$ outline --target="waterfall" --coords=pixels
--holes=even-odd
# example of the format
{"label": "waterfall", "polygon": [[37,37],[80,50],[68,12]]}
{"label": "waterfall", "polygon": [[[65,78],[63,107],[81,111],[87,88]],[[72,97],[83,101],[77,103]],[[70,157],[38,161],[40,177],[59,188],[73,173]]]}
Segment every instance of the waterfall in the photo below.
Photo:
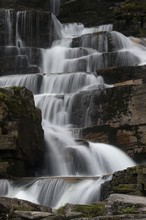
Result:
{"label": "waterfall", "polygon": [[[52,13],[52,19],[54,30],[54,41],[51,47],[46,49],[41,49],[42,55],[42,74],[35,74],[15,75],[0,77],[0,87],[17,86],[24,86],[33,92],[36,106],[41,109],[43,119],[42,124],[44,131],[46,152],[44,160],[44,168],[37,174],[45,177],[36,178],[26,181],[16,181],[0,180],[0,196],[16,197],[52,207],[59,207],[67,203],[89,204],[100,200],[100,190],[101,184],[108,180],[115,171],[122,170],[136,164],[127,155],[115,147],[105,144],[88,142],[85,144],[76,140],[73,136],[75,128],[79,129],[90,125],[91,118],[90,113],[93,101],[93,94],[107,88],[110,85],[106,85],[102,77],[96,75],[96,70],[102,68],[110,66],[139,65],[146,62],[144,54],[146,53],[145,47],[141,44],[135,43],[133,39],[126,37],[112,30],[113,26],[109,24],[91,28],[85,28],[83,24],[79,23],[67,24],[61,24]],[[23,34],[28,30],[28,34],[31,40],[32,30],[32,16],[27,17],[27,12],[18,12],[16,18],[16,46],[25,48],[26,42],[23,42],[20,32],[20,27]],[[80,119],[82,122],[77,125],[73,117],[74,110],[79,111],[79,106],[75,104],[76,98],[83,107],[83,113]],[[60,1],[52,1],[53,12],[58,11]]]}
{"label": "waterfall", "polygon": [[51,9],[53,13],[53,14],[57,15],[59,13],[60,5],[60,0],[51,0]]}
{"label": "waterfall", "polygon": [[[79,180],[66,178],[62,179],[58,178],[59,179],[49,178],[42,178],[30,181],[29,183],[24,181],[18,184],[15,181],[10,184],[7,180],[1,180],[1,185],[7,185],[8,189],[2,194],[5,196],[15,197],[20,199],[24,199],[32,202],[55,208],[59,208],[59,207],[64,205],[67,203],[78,204],[90,204],[99,200],[100,198],[100,188],[101,184],[105,182],[105,180],[109,180],[112,179],[108,176],[106,177],[100,178],[86,179],[82,178]],[[76,197],[75,195],[76,192]]]}
{"label": "waterfall", "polygon": [[23,28],[26,27],[26,11],[21,11],[23,12],[18,11],[16,15],[16,46],[19,47],[24,47],[24,42],[22,40],[19,31],[20,33],[19,28],[20,24],[20,20],[22,17],[21,28],[21,29],[25,29]]}
{"label": "waterfall", "polygon": [[13,45],[12,38],[12,11],[10,10],[5,10],[6,24],[7,24],[6,33],[6,39],[8,39],[6,43],[6,45],[11,46]]}

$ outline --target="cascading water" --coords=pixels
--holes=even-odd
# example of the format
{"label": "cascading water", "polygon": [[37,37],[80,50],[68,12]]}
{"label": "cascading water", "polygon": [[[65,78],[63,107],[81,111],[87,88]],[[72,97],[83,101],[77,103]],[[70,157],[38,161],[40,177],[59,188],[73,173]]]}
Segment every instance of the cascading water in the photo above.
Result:
{"label": "cascading water", "polygon": [[[43,126],[45,135],[46,153],[44,164],[44,168],[39,175],[50,176],[21,182],[2,180],[0,182],[0,195],[19,198],[53,207],[59,207],[67,203],[76,203],[87,204],[100,200],[100,187],[102,183],[109,178],[113,172],[135,165],[135,164],[129,157],[119,150],[112,146],[96,143],[87,143],[85,144],[74,139],[71,133],[76,126],[71,120],[72,112],[72,105],[76,96],[80,94],[88,93],[104,89],[109,86],[104,84],[102,77],[97,77],[95,73],[96,69],[111,65],[108,53],[112,54],[115,52],[119,56],[116,62],[120,65],[126,65],[125,60],[125,51],[128,51],[134,59],[129,64],[136,65],[146,62],[145,58],[141,55],[145,53],[145,47],[134,42],[134,40],[123,36],[116,32],[112,32],[112,25],[105,25],[93,28],[86,28],[81,24],[60,24],[54,15],[52,15],[55,30],[54,33],[54,41],[51,48],[46,49],[42,49],[43,62],[42,66],[44,74],[19,75],[8,76],[0,78],[0,87],[14,86],[24,86],[33,92],[35,101],[37,107],[41,108],[43,117]],[[92,99],[89,99],[89,104],[84,111],[84,121],[83,126],[87,126],[88,117],[90,121],[89,109]],[[18,30],[18,21],[22,13],[18,13],[17,17],[16,26],[17,33],[16,42],[20,47],[24,46],[21,40]],[[109,46],[109,35],[112,42],[111,49]],[[136,52],[137,50],[141,51],[140,57]],[[73,46],[77,39],[78,45]],[[121,53],[123,56],[121,59]],[[74,195],[76,192],[76,198]]]}
{"label": "cascading water", "polygon": [[11,10],[7,10],[5,11],[6,21],[7,26],[6,31],[6,35],[5,39],[8,39],[6,43],[6,45],[12,46],[13,45],[12,40],[12,21],[11,23],[12,19],[11,15],[12,13],[11,14],[12,11]]}
{"label": "cascading water", "polygon": [[53,13],[53,14],[57,15],[59,13],[60,5],[60,0],[50,0],[51,2],[51,9]]}

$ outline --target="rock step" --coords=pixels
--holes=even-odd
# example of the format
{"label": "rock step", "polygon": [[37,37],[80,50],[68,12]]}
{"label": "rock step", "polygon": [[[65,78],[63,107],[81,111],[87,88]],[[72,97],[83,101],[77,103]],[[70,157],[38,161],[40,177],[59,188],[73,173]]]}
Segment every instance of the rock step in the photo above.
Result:
{"label": "rock step", "polygon": [[111,52],[103,53],[99,53],[95,51],[93,52],[95,53],[85,53],[85,49],[80,48],[76,54],[72,51],[71,50],[66,54],[66,58],[64,68],[64,72],[71,72],[84,71],[88,71],[89,67],[92,72],[96,72],[99,69],[103,69],[111,67],[117,67],[134,66],[138,65],[140,62],[139,58],[134,55],[128,51]]}
{"label": "rock step", "polygon": [[0,60],[0,69],[10,69],[21,68],[25,68],[25,67],[27,68],[29,66],[28,59],[26,55],[15,55],[17,56],[13,56],[1,57]]}
{"label": "rock step", "polygon": [[[144,196],[146,195],[146,185],[145,181],[146,177],[146,164],[142,164],[134,167],[127,168],[126,170],[115,172],[111,181],[109,182],[110,186],[110,192],[108,193],[117,193],[126,194],[125,196],[131,195]],[[134,200],[130,202],[135,202]]]}
{"label": "rock step", "polygon": [[0,60],[3,57],[18,56],[22,55],[28,57],[29,63],[38,65],[39,64],[41,63],[42,55],[42,50],[40,48],[30,47],[22,47],[20,48],[16,46],[0,46]]}
{"label": "rock step", "polygon": [[0,212],[3,218],[9,216],[9,220],[17,219],[21,220],[25,218],[26,219],[55,220],[65,220],[69,219],[86,220],[111,220],[115,219],[122,220],[134,219],[138,220],[139,219],[144,220],[146,216],[145,211],[145,197],[116,194],[111,194],[107,201],[87,205],[73,204],[68,204],[56,210],[53,210],[50,208],[19,199],[6,198],[2,197],[0,199]]}
{"label": "rock step", "polygon": [[[104,89],[106,90],[99,91],[93,90],[95,91],[86,91],[83,93],[76,94],[73,101],[72,107],[72,111],[71,122],[78,126],[82,127],[86,126],[87,127],[98,125],[99,126],[108,125],[116,128],[120,126],[129,125],[129,126],[142,125],[146,124],[146,110],[145,112],[146,107],[145,98],[146,94],[145,88],[146,84],[135,85],[130,85],[120,86]],[[88,114],[86,114],[86,120],[85,118],[85,110],[89,105]],[[86,125],[84,122],[86,121]],[[75,107],[78,106],[78,108]]]}
{"label": "rock step", "polygon": [[88,141],[109,144],[117,147],[122,150],[137,162],[141,163],[145,161],[146,153],[146,135],[145,133],[146,125],[142,125],[138,124],[140,125],[128,126],[130,125],[125,125],[115,128],[111,126],[106,125],[102,126],[97,126],[81,129],[80,133],[80,137]]}
{"label": "rock step", "polygon": [[134,80],[141,79],[144,84],[146,81],[146,66],[124,66],[122,67],[105,68],[97,70],[97,75],[101,75],[104,79],[105,83],[110,84],[120,83],[129,80]]}
{"label": "rock step", "polygon": [[26,55],[15,55],[17,56],[12,56],[0,57],[0,76],[8,75],[21,74],[37,73],[41,71],[40,70],[36,65],[30,65],[28,58]]}
{"label": "rock step", "polygon": [[98,175],[100,176],[96,175],[98,176],[71,176],[73,177],[69,176],[68,177],[64,176],[46,176],[42,177],[44,176],[37,178],[39,177],[26,177],[19,179],[20,178],[15,178],[16,183],[17,182],[21,181],[22,182],[26,182],[26,183],[31,181],[35,181],[36,180],[37,182],[38,178],[40,180],[62,180],[66,182],[75,183],[85,180],[91,180],[89,179],[96,180],[101,177],[106,178],[107,176],[107,178],[113,174],[106,174],[102,176]]}
{"label": "rock step", "polygon": [[[15,46],[19,44],[20,42],[20,38],[24,43],[25,41],[25,46],[44,48],[48,47],[51,45],[52,41],[52,37],[51,32],[52,32],[51,21],[51,12],[40,10],[35,10],[33,9],[27,10],[24,8],[19,11],[18,11],[6,9],[0,9],[0,28],[1,32],[0,39],[0,46],[8,46],[12,45]],[[29,26],[25,25],[29,23]],[[17,4],[20,5],[20,2]]]}
{"label": "rock step", "polygon": [[15,68],[11,69],[13,68],[5,69],[7,68],[0,69],[0,76],[14,75],[21,74],[28,74],[39,73],[40,71],[40,69],[36,66],[27,66],[29,67],[19,68]]}
{"label": "rock step", "polygon": [[110,52],[114,50],[114,45],[113,45],[111,37],[110,32],[107,32],[103,31],[101,32],[86,34],[84,34],[80,37],[73,38],[71,46],[72,48],[81,47],[92,48],[98,50],[100,52]]}

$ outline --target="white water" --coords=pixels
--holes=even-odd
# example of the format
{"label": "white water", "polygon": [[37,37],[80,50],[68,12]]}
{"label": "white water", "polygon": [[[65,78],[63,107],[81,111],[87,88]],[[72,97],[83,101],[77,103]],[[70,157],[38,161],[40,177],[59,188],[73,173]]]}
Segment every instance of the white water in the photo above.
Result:
{"label": "white water", "polygon": [[14,197],[21,199],[27,200],[35,203],[39,203],[43,205],[55,208],[60,208],[58,207],[62,206],[67,203],[78,204],[90,204],[92,203],[100,200],[100,188],[101,184],[105,182],[105,180],[110,180],[111,178],[107,176],[108,177],[91,179],[77,180],[72,178],[72,180],[70,179],[65,178],[63,179],[59,178],[53,179],[45,178],[33,180],[28,183],[24,181],[17,185],[17,183],[13,182],[11,184],[7,181],[5,180],[1,180],[1,185],[7,185],[7,189],[4,194],[5,196]]}
{"label": "white water", "polygon": [[5,15],[6,19],[5,17],[7,26],[6,31],[6,39],[9,39],[7,41],[9,42],[6,42],[6,45],[10,45],[8,46],[13,45],[12,40],[12,22],[11,15],[12,11],[10,10],[5,10]]}
{"label": "white water", "polygon": [[53,14],[57,15],[59,13],[60,5],[60,0],[50,0],[51,2],[51,7]]}
{"label": "white water", "polygon": [[15,43],[17,47],[24,47],[24,43],[21,38],[19,31],[19,24],[21,17],[23,21],[21,24],[24,32],[25,32],[24,29],[25,26],[26,28],[26,11],[18,11],[16,14],[16,42]]}
{"label": "white water", "polygon": [[[63,25],[59,23],[53,14],[52,17],[55,29],[55,40],[50,48],[42,50],[43,62],[43,71],[47,75],[25,75],[0,77],[0,87],[15,86],[24,86],[29,89],[35,94],[34,98],[37,107],[41,108],[42,112],[43,120],[42,124],[44,129],[45,137],[46,153],[44,161],[45,165],[41,175],[58,176],[62,177],[64,176],[72,178],[85,176],[91,178],[77,182],[72,181],[68,182],[61,178],[47,179],[48,178],[34,180],[28,183],[24,182],[9,182],[6,180],[1,180],[0,185],[0,194],[11,197],[15,197],[54,207],[59,207],[67,203],[76,203],[87,204],[100,200],[100,186],[105,180],[102,175],[111,174],[116,171],[124,169],[135,164],[127,155],[116,148],[109,145],[89,142],[88,145],[79,144],[71,135],[72,127],[77,125],[72,125],[70,120],[72,113],[72,106],[74,99],[79,93],[84,94],[86,91],[89,95],[91,91],[97,91],[108,87],[104,83],[102,77],[97,77],[95,73],[97,69],[110,65],[108,57],[104,60],[109,48],[107,35],[101,34],[97,41],[95,32],[109,32],[113,41],[113,49],[117,52],[118,57],[116,62],[120,65],[127,65],[127,63],[133,65],[139,65],[145,62],[145,57],[143,57],[145,51],[145,47],[134,42],[133,39],[127,38],[120,34],[112,31],[112,25],[107,25],[91,28],[86,28],[81,24],[69,24]],[[86,121],[90,120],[89,110],[92,103],[92,95],[84,111],[84,126],[87,125]],[[23,46],[18,29],[18,22],[20,14],[18,12],[16,22],[16,32],[17,34],[16,45]],[[72,48],[73,37],[81,37],[79,48]],[[93,33],[93,38],[85,34]],[[91,179],[97,176],[101,176],[99,179]],[[24,14],[24,26],[26,19]],[[84,100],[79,101],[84,103]]]}

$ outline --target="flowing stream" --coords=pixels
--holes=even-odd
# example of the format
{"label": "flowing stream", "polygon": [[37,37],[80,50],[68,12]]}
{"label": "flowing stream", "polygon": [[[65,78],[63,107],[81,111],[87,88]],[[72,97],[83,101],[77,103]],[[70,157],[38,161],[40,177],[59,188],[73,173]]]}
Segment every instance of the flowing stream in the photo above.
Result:
{"label": "flowing stream", "polygon": [[[52,13],[52,20],[54,27],[54,41],[49,49],[41,49],[42,55],[42,63],[39,67],[42,73],[36,74],[14,75],[0,77],[0,87],[17,86],[24,86],[33,92],[36,106],[42,110],[43,119],[42,124],[45,135],[45,143],[46,147],[45,164],[44,168],[41,172],[42,178],[35,178],[32,180],[16,181],[0,180],[0,194],[4,196],[15,197],[23,199],[53,207],[59,207],[67,203],[72,203],[89,204],[100,200],[100,190],[101,184],[110,179],[112,174],[116,171],[121,170],[136,164],[127,155],[115,147],[110,145],[88,142],[84,143],[77,141],[73,135],[77,125],[72,121],[73,105],[75,98],[78,94],[88,94],[105,89],[111,86],[105,84],[103,78],[95,74],[97,69],[112,66],[113,62],[111,56],[116,57],[114,64],[118,66],[137,65],[141,65],[146,63],[146,50],[145,46],[134,38],[128,38],[119,33],[112,30],[112,25],[109,24],[91,28],[85,28],[83,24],[78,23],[70,24],[61,24],[56,18]],[[24,31],[28,30],[25,27],[26,12],[18,12],[16,19],[16,46],[25,48],[25,42],[22,41],[18,28],[19,16],[24,17]],[[90,104],[92,104],[92,94],[88,106],[84,107],[83,125],[78,126],[79,131],[83,127],[87,127],[87,118],[90,117],[89,112]],[[53,5],[53,12],[58,11],[60,1],[58,0],[56,6]],[[112,40],[112,45],[109,45],[109,35]],[[11,45],[11,31],[9,30],[10,37],[9,42]],[[7,27],[11,28],[11,24]],[[7,13],[10,17],[8,10]]]}

